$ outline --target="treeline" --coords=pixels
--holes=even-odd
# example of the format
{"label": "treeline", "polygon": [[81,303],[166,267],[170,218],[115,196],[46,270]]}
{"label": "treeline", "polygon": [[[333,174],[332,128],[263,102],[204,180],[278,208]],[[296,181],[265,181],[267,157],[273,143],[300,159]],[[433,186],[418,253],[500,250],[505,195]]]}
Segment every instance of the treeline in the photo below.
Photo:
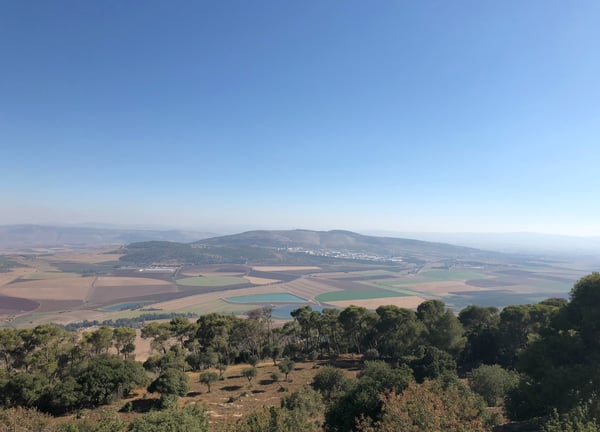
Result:
{"label": "treeline", "polygon": [[102,327],[81,337],[50,325],[27,330],[0,330],[0,361],[3,367],[0,377],[1,404],[7,408],[28,407],[55,414],[105,404],[127,394],[134,387],[148,384],[148,391],[161,394],[160,407],[172,411],[178,396],[188,394],[188,372],[216,368],[219,374],[205,370],[199,377],[208,387],[234,363],[249,363],[242,373],[251,385],[261,358],[278,362],[282,373],[293,373],[294,360],[321,359],[333,365],[343,353],[366,360],[361,372],[352,380],[334,366],[319,369],[311,386],[284,398],[281,407],[261,409],[227,428],[237,432],[280,431],[422,431],[437,430],[471,432],[486,431],[501,420],[490,415],[486,406],[502,406],[509,419],[528,422],[545,432],[598,430],[600,381],[600,273],[594,273],[580,280],[572,289],[571,300],[549,299],[538,304],[506,307],[501,311],[490,307],[468,306],[456,316],[439,300],[424,301],[415,311],[384,305],[372,311],[354,305],[343,310],[329,309],[317,312],[306,306],[292,312],[293,320],[280,327],[274,327],[269,307],[253,311],[245,318],[212,314],[202,316],[195,322],[179,317],[163,323],[153,322],[142,327],[142,337],[149,338],[156,353],[142,365],[131,360],[135,329]]}
{"label": "treeline", "polygon": [[121,318],[114,320],[110,319],[101,321],[95,320],[90,321],[86,320],[79,322],[71,323],[61,327],[68,331],[75,331],[81,329],[100,326],[116,327],[123,327],[140,328],[145,325],[146,321],[163,320],[167,320],[175,318],[196,318],[198,315],[194,313],[178,313],[172,312],[170,313],[148,313],[142,314],[136,317],[128,318]]}

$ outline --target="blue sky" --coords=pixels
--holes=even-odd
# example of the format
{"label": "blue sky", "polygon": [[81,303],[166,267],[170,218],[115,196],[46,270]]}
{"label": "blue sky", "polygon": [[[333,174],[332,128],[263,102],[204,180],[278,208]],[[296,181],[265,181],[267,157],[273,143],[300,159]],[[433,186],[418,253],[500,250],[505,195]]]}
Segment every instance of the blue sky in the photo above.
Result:
{"label": "blue sky", "polygon": [[256,228],[296,228],[407,231],[472,232],[528,231],[600,236],[600,3],[596,1],[310,1],[57,1],[0,2],[0,223],[107,223],[134,226],[163,225],[222,231]]}

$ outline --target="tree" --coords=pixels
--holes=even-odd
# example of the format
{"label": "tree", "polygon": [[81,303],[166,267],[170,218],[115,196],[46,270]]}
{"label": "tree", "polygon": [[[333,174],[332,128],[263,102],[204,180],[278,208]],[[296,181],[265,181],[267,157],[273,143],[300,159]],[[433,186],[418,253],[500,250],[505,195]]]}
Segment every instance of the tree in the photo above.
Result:
{"label": "tree", "polygon": [[519,376],[517,372],[505,370],[500,365],[483,365],[471,371],[468,375],[469,386],[473,391],[482,396],[488,406],[496,406],[500,404],[509,391],[517,387],[519,380]]}
{"label": "tree", "polygon": [[129,358],[131,354],[135,351],[135,345],[136,333],[135,329],[127,327],[118,327],[113,330],[113,336],[114,344],[116,349],[119,354],[123,355],[124,358]]}
{"label": "tree", "polygon": [[323,400],[330,401],[335,399],[340,395],[347,390],[349,384],[347,379],[342,370],[331,366],[326,366],[318,371],[313,378],[312,387],[323,395]]}
{"label": "tree", "polygon": [[254,367],[250,367],[252,368],[246,368],[241,370],[242,376],[244,376],[248,380],[250,388],[252,385],[252,381],[258,374],[258,370]]}
{"label": "tree", "polygon": [[365,338],[369,330],[373,328],[377,319],[377,315],[362,307],[351,305],[344,309],[339,316],[339,321],[344,331],[345,336],[350,343],[359,355],[365,347]]}
{"label": "tree", "polygon": [[365,368],[358,375],[356,380],[349,381],[346,391],[333,401],[325,414],[325,425],[327,431],[350,431],[355,426],[355,421],[361,417],[370,417],[377,420],[381,412],[380,395],[386,391],[402,392],[413,380],[412,371],[406,366],[393,369],[386,363],[382,361],[365,362]]}
{"label": "tree", "polygon": [[290,372],[294,369],[295,365],[295,363],[291,360],[286,358],[286,359],[281,360],[278,366],[279,370],[285,375],[285,380],[288,381],[288,376]]}
{"label": "tree", "polygon": [[421,341],[422,334],[425,329],[424,325],[417,319],[417,315],[411,310],[407,309],[402,309],[393,305],[379,306],[376,311],[379,318],[376,324],[378,346],[378,350],[381,355],[397,360],[407,356],[413,355],[416,348]]}
{"label": "tree", "polygon": [[188,376],[179,369],[169,368],[163,371],[148,387],[148,391],[153,393],[157,392],[161,394],[161,404],[163,408],[170,408],[174,406],[178,396],[185,396],[189,390]]}
{"label": "tree", "polygon": [[465,388],[455,385],[444,387],[441,383],[434,381],[427,381],[422,384],[411,383],[401,394],[393,392],[383,397],[383,402],[381,419],[374,422],[366,417],[359,424],[358,430],[362,432],[427,432],[434,431],[457,432],[485,432],[489,430],[486,426],[486,413],[485,408],[479,399]]}
{"label": "tree", "polygon": [[84,339],[90,344],[93,354],[97,356],[104,353],[108,353],[108,351],[112,345],[113,339],[113,329],[106,326],[102,326],[93,332],[84,334]]}
{"label": "tree", "polygon": [[152,338],[151,347],[155,350],[159,351],[163,354],[166,354],[170,343],[168,342],[172,339],[171,326],[167,323],[163,323],[153,322],[144,326],[141,331],[141,337],[144,339]]}
{"label": "tree", "polygon": [[200,382],[207,385],[209,394],[211,391],[211,384],[217,381],[219,377],[217,373],[213,372],[204,372],[200,374],[199,379]]}
{"label": "tree", "polygon": [[77,374],[76,379],[77,383],[81,389],[81,404],[84,406],[94,407],[100,405],[109,403],[126,395],[134,388],[147,383],[148,378],[142,366],[138,363],[128,359],[124,360],[115,356],[105,355],[91,359],[88,365]]}

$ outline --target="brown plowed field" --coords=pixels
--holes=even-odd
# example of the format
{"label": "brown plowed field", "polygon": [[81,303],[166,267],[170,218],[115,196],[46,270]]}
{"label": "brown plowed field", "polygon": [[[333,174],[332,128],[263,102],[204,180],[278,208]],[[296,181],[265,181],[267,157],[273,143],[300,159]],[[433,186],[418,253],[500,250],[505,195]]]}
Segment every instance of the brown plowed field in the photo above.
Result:
{"label": "brown plowed field", "polygon": [[9,314],[21,312],[32,311],[38,308],[40,304],[32,300],[22,298],[6,296],[0,296],[0,314]]}
{"label": "brown plowed field", "polygon": [[52,312],[68,310],[83,305],[83,301],[77,300],[44,300],[40,302],[40,305],[36,312]]}
{"label": "brown plowed field", "polygon": [[133,285],[115,285],[95,286],[89,300],[91,303],[98,304],[104,304],[123,299],[132,299],[138,297],[153,295],[167,293],[173,293],[177,292],[177,287],[173,284],[166,284]]}

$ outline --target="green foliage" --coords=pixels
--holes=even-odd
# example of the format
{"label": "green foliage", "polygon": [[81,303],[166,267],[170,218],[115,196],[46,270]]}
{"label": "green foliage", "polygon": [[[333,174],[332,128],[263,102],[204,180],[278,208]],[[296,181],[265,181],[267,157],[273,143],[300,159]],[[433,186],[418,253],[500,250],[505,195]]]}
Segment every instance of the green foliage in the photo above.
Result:
{"label": "green foliage", "polygon": [[468,376],[469,380],[469,385],[472,390],[483,397],[488,406],[496,406],[500,404],[509,391],[517,387],[519,380],[519,376],[517,372],[505,370],[500,365],[483,365],[470,372]]}
{"label": "green foliage", "polygon": [[148,391],[154,393],[161,393],[161,403],[163,408],[167,408],[175,404],[178,396],[185,396],[189,390],[189,380],[187,375],[179,369],[171,368],[166,368],[148,387]]}
{"label": "green foliage", "polygon": [[278,365],[278,367],[281,373],[285,374],[285,380],[288,381],[288,376],[293,370],[295,366],[295,362],[291,360],[286,358],[286,359],[281,360]]}
{"label": "green foliage", "polygon": [[242,369],[241,373],[248,381],[249,385],[251,387],[253,378],[254,378],[258,375],[258,371],[256,367],[252,367],[250,368],[246,368]]}
{"label": "green foliage", "polygon": [[325,415],[325,428],[329,431],[348,431],[352,429],[356,420],[362,417],[378,418],[381,411],[380,397],[384,391],[393,391],[402,392],[413,380],[412,371],[406,366],[393,369],[386,363],[382,361],[365,362],[365,369],[359,373],[356,380],[350,381],[346,392],[333,401]]}
{"label": "green foliage", "polygon": [[457,432],[485,432],[489,430],[486,424],[486,413],[485,408],[478,397],[469,392],[466,388],[456,385],[444,386],[441,382],[431,381],[426,381],[422,384],[411,383],[401,394],[393,392],[383,397],[383,404],[380,418],[374,421],[366,417],[361,420],[357,430],[364,432],[427,432],[434,431]]}
{"label": "green foliage", "polygon": [[331,366],[321,368],[315,375],[312,383],[312,387],[323,395],[323,400],[330,401],[336,399],[348,389],[349,382],[342,370]]}
{"label": "green foliage", "polygon": [[213,372],[204,372],[200,374],[199,378],[199,382],[200,382],[207,385],[209,394],[211,391],[211,384],[217,381],[219,377],[217,373]]}
{"label": "green foliage", "polygon": [[542,432],[598,432],[600,425],[596,420],[590,417],[589,411],[586,406],[579,406],[565,414],[561,415],[560,416],[556,410],[553,411],[550,419],[542,426]]}
{"label": "green foliage", "polygon": [[148,378],[142,366],[138,363],[131,360],[124,360],[114,356],[102,355],[91,360],[87,366],[77,375],[76,380],[80,388],[81,394],[80,401],[82,406],[94,407],[100,405],[107,404],[122,397],[127,395],[133,388],[143,385],[147,383]]}
{"label": "green foliage", "polygon": [[208,420],[205,412],[195,407],[186,407],[186,408],[152,412],[136,418],[128,427],[127,432],[208,432]]}
{"label": "green foliage", "polygon": [[423,347],[421,347],[420,353],[417,353],[416,358],[409,363],[413,370],[417,382],[422,382],[426,379],[435,379],[444,375],[451,374],[456,374],[456,363],[453,357],[448,353],[432,346]]}

